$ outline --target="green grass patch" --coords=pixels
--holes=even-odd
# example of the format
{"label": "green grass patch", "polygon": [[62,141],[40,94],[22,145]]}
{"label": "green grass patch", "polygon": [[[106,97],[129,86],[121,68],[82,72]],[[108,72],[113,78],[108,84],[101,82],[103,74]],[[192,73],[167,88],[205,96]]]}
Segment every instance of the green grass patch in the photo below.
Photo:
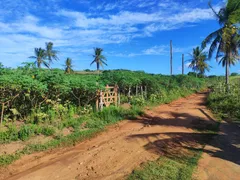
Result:
{"label": "green grass patch", "polygon": [[128,180],[187,180],[191,179],[194,170],[197,165],[199,159],[200,159],[202,153],[201,149],[197,151],[191,151],[191,155],[187,155],[180,158],[169,158],[164,156],[155,161],[146,163],[142,165],[143,166],[138,169],[133,171],[131,175],[128,178]]}
{"label": "green grass patch", "polygon": [[143,166],[138,169],[133,171],[131,175],[128,178],[128,180],[155,180],[159,179],[164,180],[187,180],[191,179],[193,171],[197,165],[198,161],[201,157],[202,151],[191,151],[191,155],[180,157],[182,158],[169,158],[164,156],[155,161],[146,163],[142,165]]}

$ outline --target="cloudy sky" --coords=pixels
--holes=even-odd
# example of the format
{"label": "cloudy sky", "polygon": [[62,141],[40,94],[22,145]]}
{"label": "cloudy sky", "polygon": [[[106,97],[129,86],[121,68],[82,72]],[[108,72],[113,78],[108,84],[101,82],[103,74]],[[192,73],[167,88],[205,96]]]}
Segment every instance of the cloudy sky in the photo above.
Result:
{"label": "cloudy sky", "polygon": [[[93,47],[100,47],[104,49],[104,53],[108,60],[108,66],[104,69],[120,69],[143,70],[147,72],[156,73],[169,74],[169,41],[172,40],[174,48],[174,74],[181,73],[181,57],[184,52],[185,59],[189,59],[189,55],[194,47],[200,44],[204,37],[219,27],[212,13],[207,4],[208,0],[103,0],[42,0],[38,1],[34,0],[0,0],[0,60],[6,67],[15,67],[20,66],[22,62],[29,62],[33,60],[27,58],[33,54],[35,47],[44,47],[46,42],[52,41],[56,49],[61,52],[59,53],[60,60],[52,65],[52,67],[63,68],[64,60],[68,57],[73,59],[75,69],[95,69],[95,66],[89,66],[92,59]],[[210,74],[224,74],[224,69],[219,66],[213,58],[210,63],[213,67]],[[223,5],[222,0],[213,0],[213,5],[217,9]],[[236,72],[240,70],[240,65],[234,66],[231,70]]]}

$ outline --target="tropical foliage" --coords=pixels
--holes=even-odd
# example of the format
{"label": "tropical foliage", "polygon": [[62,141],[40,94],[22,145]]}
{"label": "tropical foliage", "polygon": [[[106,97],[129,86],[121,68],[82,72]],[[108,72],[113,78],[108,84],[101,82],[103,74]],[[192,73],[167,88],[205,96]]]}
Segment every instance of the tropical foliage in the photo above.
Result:
{"label": "tropical foliage", "polygon": [[52,42],[48,42],[47,44],[46,42],[46,55],[49,61],[49,63],[52,63],[53,60],[58,60],[58,55],[57,57],[58,51],[54,50],[53,47],[53,43]]}
{"label": "tropical foliage", "polygon": [[239,43],[239,38],[235,38],[239,36],[238,32],[235,27],[236,24],[240,22],[240,4],[239,0],[228,0],[226,6],[222,8],[217,13],[212,6],[210,1],[209,5],[216,17],[221,27],[217,30],[214,32],[208,35],[202,43],[202,47],[205,48],[207,44],[210,44],[209,53],[209,58],[211,58],[214,53],[217,49],[216,56],[217,61],[219,57],[222,57],[220,61],[226,68],[226,84],[229,84],[229,67],[230,65],[235,63],[236,57],[238,57],[238,53]]}
{"label": "tropical foliage", "polygon": [[231,80],[230,86],[232,90],[227,93],[227,89],[221,81],[219,83],[219,81],[214,85],[213,90],[210,94],[208,98],[208,104],[211,110],[222,117],[222,118],[226,118],[226,120],[240,121],[240,98],[239,79],[240,77],[238,76],[237,76],[232,79]]}
{"label": "tropical foliage", "polygon": [[48,62],[46,60],[46,51],[44,49],[40,48],[35,48],[34,52],[35,56],[30,56],[29,58],[35,59],[35,62],[34,62],[38,68],[41,68],[42,64],[46,67],[49,68],[50,66]]}
{"label": "tropical foliage", "polygon": [[67,58],[65,62],[65,73],[69,74],[73,72],[72,66],[73,67],[72,63],[72,59],[71,58]]}
{"label": "tropical foliage", "polygon": [[[17,69],[9,69],[5,68],[1,71],[0,82],[0,88],[1,92],[0,97],[0,106],[3,111],[2,117],[4,122],[21,119],[26,121],[28,120],[36,122],[51,121],[57,118],[63,119],[64,114],[73,109],[80,109],[89,105],[95,105],[96,90],[100,88],[104,88],[107,84],[112,85],[118,84],[120,91],[123,96],[129,96],[129,91],[131,96],[136,95],[142,98],[151,99],[152,102],[164,102],[172,98],[179,97],[179,95],[183,95],[190,91],[193,91],[202,87],[204,82],[189,76],[175,76],[171,77],[167,76],[147,74],[143,72],[136,72],[123,70],[109,71],[105,71],[100,75],[89,74],[83,75],[75,74],[65,75],[63,70],[50,70],[25,67],[24,66]],[[132,98],[132,101],[136,102],[136,99]],[[144,89],[144,93],[139,90]],[[98,80],[99,84],[95,84]]]}
{"label": "tropical foliage", "polygon": [[198,73],[203,76],[204,75],[206,71],[210,71],[210,67],[208,63],[207,64],[208,58],[207,60],[207,55],[204,51],[203,53],[203,49],[200,49],[200,47],[197,47],[193,49],[193,53],[191,55],[190,53],[191,59],[188,61],[190,61],[189,68],[192,68],[193,71],[196,72],[196,76],[197,74]]}
{"label": "tropical foliage", "polygon": [[30,56],[29,58],[35,59],[35,62],[34,62],[39,69],[40,67],[41,69],[42,63],[45,67],[50,68],[50,62],[51,64],[53,60],[58,60],[57,54],[58,52],[54,50],[53,49],[53,44],[52,42],[48,42],[47,44],[46,42],[46,49],[39,48],[35,48],[34,51],[34,56]]}
{"label": "tropical foliage", "polygon": [[102,68],[105,64],[107,66],[106,60],[107,61],[106,57],[102,54],[103,50],[104,49],[98,48],[94,48],[94,54],[92,55],[94,59],[91,63],[90,65],[94,64],[95,62],[96,64],[98,72],[100,68],[100,65]]}

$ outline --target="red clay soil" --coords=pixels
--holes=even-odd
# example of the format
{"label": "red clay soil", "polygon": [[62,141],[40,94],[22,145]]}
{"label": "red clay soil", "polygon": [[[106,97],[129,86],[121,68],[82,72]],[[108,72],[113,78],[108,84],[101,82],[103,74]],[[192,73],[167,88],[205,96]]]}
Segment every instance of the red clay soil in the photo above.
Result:
{"label": "red clay soil", "polygon": [[168,105],[162,105],[147,111],[145,116],[136,120],[126,120],[116,125],[109,127],[107,131],[100,134],[96,137],[78,144],[74,147],[68,148],[57,149],[50,151],[32,154],[23,157],[19,160],[5,168],[0,168],[0,179],[40,180],[61,179],[67,180],[74,179],[79,179],[83,180],[87,179],[108,180],[123,179],[142,163],[150,160],[154,160],[168,151],[178,153],[179,147],[183,146],[191,148],[196,148],[197,139],[200,133],[196,133],[193,129],[195,125],[203,122],[212,123],[212,119],[211,115],[204,104],[207,94],[205,93],[199,93],[188,97],[180,99]]}

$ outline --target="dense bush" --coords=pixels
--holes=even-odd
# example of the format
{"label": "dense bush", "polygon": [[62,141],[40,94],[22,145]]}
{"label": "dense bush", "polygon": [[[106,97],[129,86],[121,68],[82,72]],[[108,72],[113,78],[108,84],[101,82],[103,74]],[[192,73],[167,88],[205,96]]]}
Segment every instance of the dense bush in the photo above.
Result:
{"label": "dense bush", "polygon": [[238,83],[233,81],[233,84],[230,85],[230,90],[228,93],[224,84],[220,83],[219,83],[213,87],[213,92],[211,92],[208,98],[208,104],[211,110],[220,115],[221,117],[226,118],[228,119],[226,120],[231,120],[240,121],[240,92],[239,85]]}
{"label": "dense bush", "polygon": [[203,86],[204,80],[189,76],[168,76],[149,74],[140,71],[136,72],[126,70],[104,71],[100,75],[94,74],[72,74],[68,75],[59,69],[50,70],[30,68],[28,66],[16,69],[12,69],[2,68],[0,78],[0,108],[2,109],[4,103],[4,120],[7,121],[20,119],[30,121],[35,124],[42,123],[47,121],[51,122],[57,119],[63,119],[81,111],[82,108],[95,103],[97,89],[103,89],[107,84],[112,85],[118,84],[119,90],[123,97],[127,97],[127,101],[137,105],[143,105],[146,100],[150,99],[155,102],[165,102],[164,98],[166,99],[169,94],[180,95],[186,90],[191,91],[197,90]]}
{"label": "dense bush", "polygon": [[[66,74],[61,70],[57,69],[50,70],[31,68],[27,66],[16,69],[8,69],[1,66],[0,75],[0,110],[3,110],[3,123],[6,130],[0,128],[0,143],[19,140],[26,140],[35,135],[42,134],[48,136],[54,135],[54,138],[64,128],[72,127],[76,132],[80,129],[83,123],[85,123],[86,128],[98,128],[103,129],[107,124],[116,122],[121,119],[126,118],[133,119],[138,115],[142,113],[141,109],[144,105],[153,104],[167,103],[180,97],[182,97],[202,88],[205,84],[206,79],[200,79],[195,77],[179,75],[177,76],[169,76],[150,74],[139,71],[118,70],[110,71],[104,71],[99,74]],[[122,103],[129,103],[133,105],[131,110],[116,109],[112,108],[104,109],[102,112],[94,113],[94,108],[97,90],[102,89],[108,84],[112,86],[118,84]],[[21,121],[21,126],[16,127],[10,124],[16,121]]]}

